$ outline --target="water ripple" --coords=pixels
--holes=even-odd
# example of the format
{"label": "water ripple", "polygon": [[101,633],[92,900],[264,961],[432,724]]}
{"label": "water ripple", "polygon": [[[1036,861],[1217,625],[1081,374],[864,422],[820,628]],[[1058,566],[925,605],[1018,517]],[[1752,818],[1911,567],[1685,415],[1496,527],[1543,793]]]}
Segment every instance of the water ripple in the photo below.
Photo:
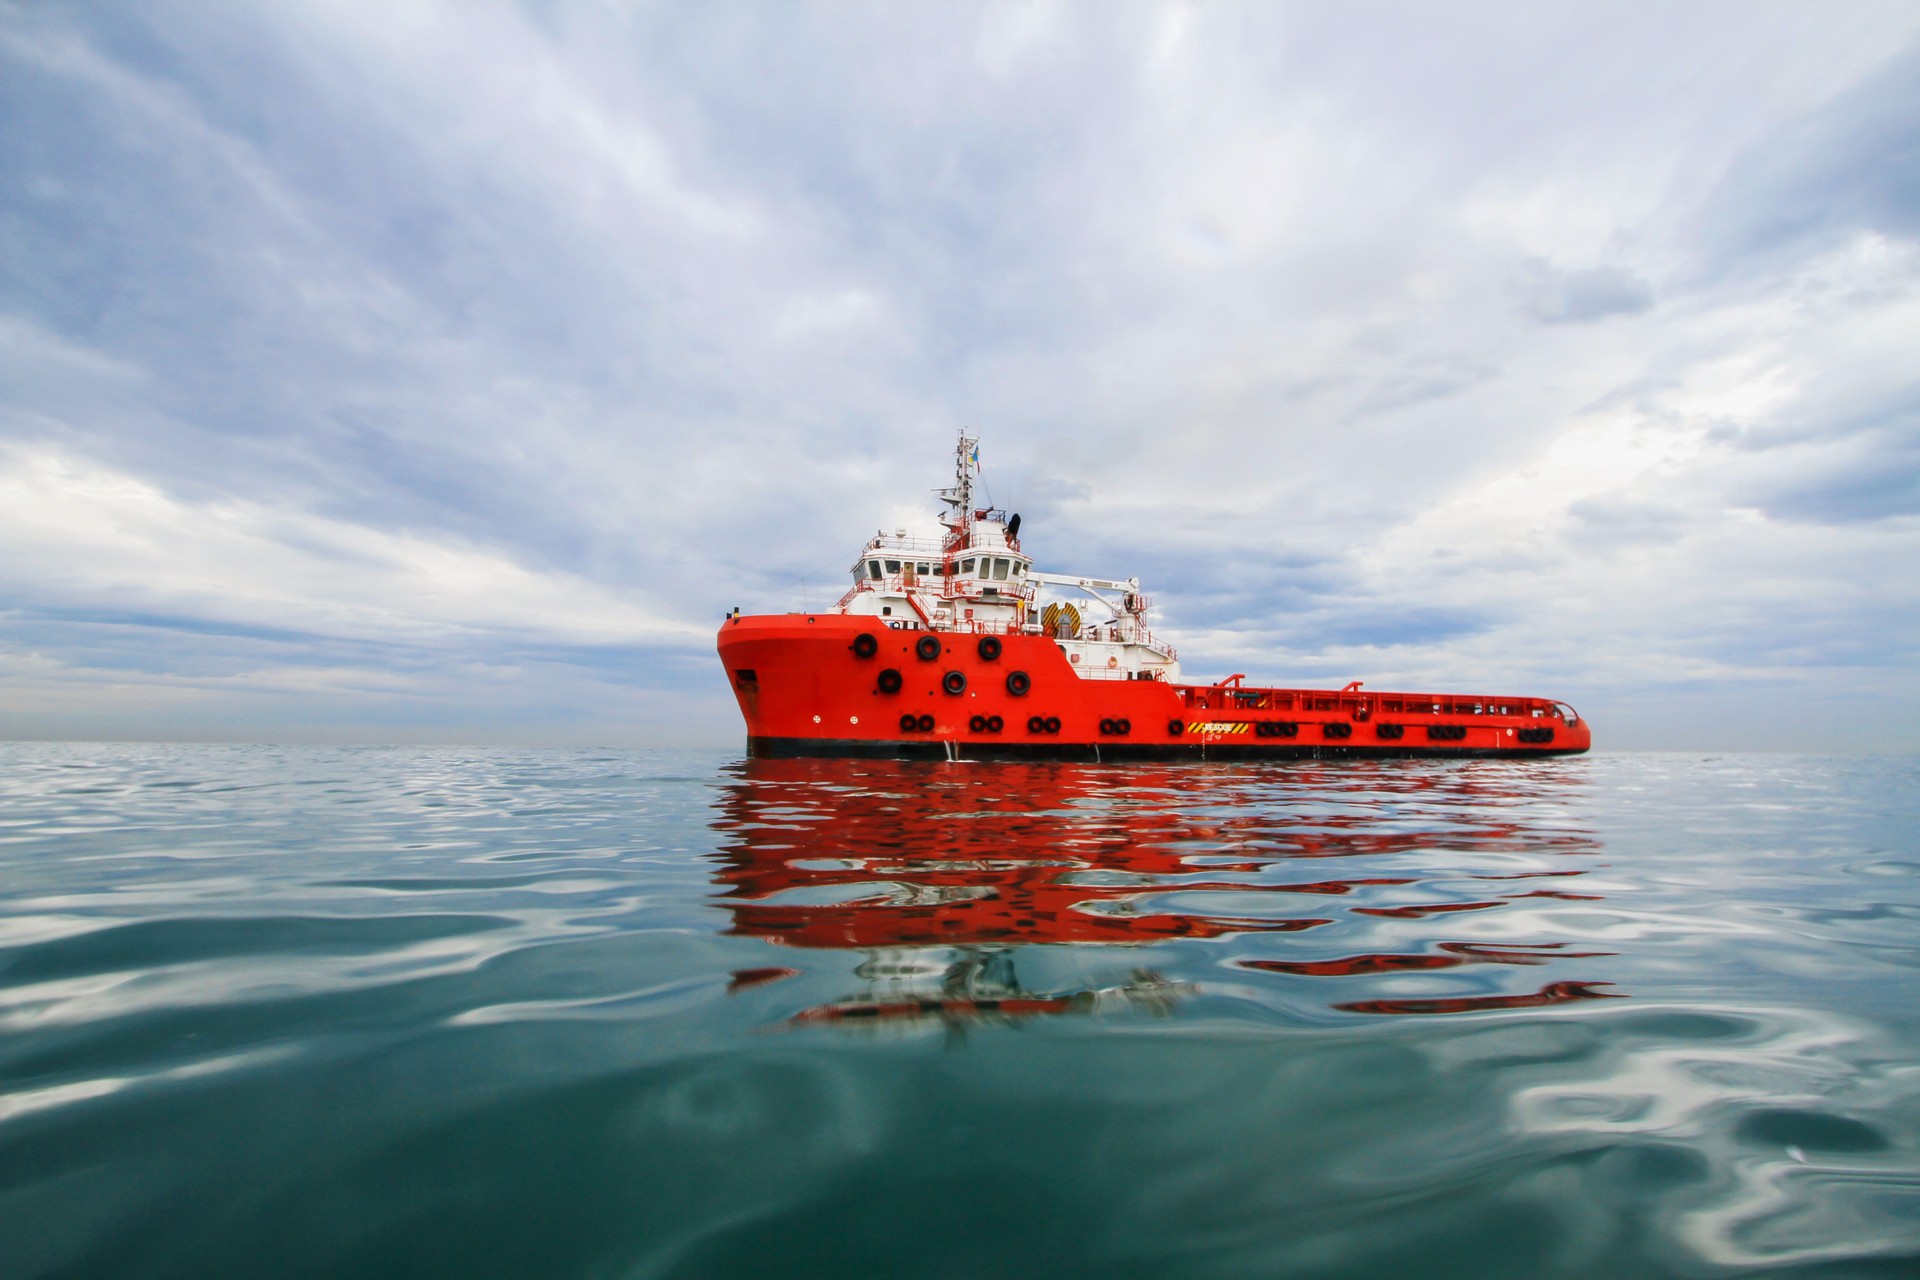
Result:
{"label": "water ripple", "polygon": [[1369,762],[1167,767],[741,761],[718,753],[0,745],[0,1232],[8,1276],[837,1274],[1242,1275],[1894,1275],[1920,1259],[1920,1020],[1909,977],[1920,960],[1919,764],[1909,760],[1616,756],[1549,762]]}

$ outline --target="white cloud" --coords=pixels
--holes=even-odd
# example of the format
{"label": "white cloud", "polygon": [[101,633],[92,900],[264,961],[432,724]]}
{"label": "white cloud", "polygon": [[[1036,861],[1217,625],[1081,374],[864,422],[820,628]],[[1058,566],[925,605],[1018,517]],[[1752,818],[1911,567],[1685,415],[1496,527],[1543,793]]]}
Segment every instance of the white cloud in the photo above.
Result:
{"label": "white cloud", "polygon": [[534,571],[493,550],[410,533],[376,529],[236,498],[213,502],[181,502],[141,479],[48,449],[16,447],[0,451],[0,572],[11,596],[65,606],[183,616],[341,637],[421,641],[443,633],[479,630],[574,644],[690,643],[707,631],[684,618],[666,617],[575,576]]}

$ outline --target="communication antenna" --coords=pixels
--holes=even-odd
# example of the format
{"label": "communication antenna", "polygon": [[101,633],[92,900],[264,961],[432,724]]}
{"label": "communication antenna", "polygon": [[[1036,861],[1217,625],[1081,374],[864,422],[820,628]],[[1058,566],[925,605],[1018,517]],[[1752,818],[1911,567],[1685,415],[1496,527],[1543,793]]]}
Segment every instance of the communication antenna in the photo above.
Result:
{"label": "communication antenna", "polygon": [[963,427],[959,433],[955,457],[956,472],[954,485],[936,491],[949,510],[942,521],[950,530],[963,531],[967,528],[973,509],[973,473],[978,467],[978,439],[968,435]]}

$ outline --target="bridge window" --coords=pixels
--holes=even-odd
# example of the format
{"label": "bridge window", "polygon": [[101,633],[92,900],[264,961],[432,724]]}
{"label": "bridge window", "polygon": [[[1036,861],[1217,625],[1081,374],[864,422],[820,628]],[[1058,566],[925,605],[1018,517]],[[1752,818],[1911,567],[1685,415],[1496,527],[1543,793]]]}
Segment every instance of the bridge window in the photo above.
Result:
{"label": "bridge window", "polygon": [[976,563],[974,559],[967,559],[961,562],[959,572],[965,575],[972,575],[974,571]]}
{"label": "bridge window", "polygon": [[898,575],[901,571],[901,562],[894,560],[889,560],[885,562],[886,573],[890,575]]}
{"label": "bridge window", "polygon": [[880,561],[876,560],[869,560],[867,564],[870,578],[876,580],[881,579],[883,575]]}
{"label": "bridge window", "polygon": [[993,571],[992,576],[994,580],[1003,581],[1008,578],[1009,561],[1005,559],[993,559],[992,564]]}
{"label": "bridge window", "polygon": [[926,576],[930,574],[930,566],[926,563],[919,563],[916,567],[918,575]]}

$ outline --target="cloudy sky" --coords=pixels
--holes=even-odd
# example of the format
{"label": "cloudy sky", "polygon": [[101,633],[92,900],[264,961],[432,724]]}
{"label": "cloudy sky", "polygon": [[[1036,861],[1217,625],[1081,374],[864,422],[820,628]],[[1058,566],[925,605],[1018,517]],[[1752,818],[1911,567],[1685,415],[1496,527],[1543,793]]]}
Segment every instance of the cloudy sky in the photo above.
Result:
{"label": "cloudy sky", "polygon": [[985,481],[1045,568],[1144,579],[1190,676],[1556,695],[1587,712],[1603,747],[1920,749],[1920,8],[1897,3],[1463,4],[251,3],[0,4],[0,737],[738,744],[743,734],[711,645],[721,613],[827,606],[874,528],[930,519],[960,425],[981,434]]}

